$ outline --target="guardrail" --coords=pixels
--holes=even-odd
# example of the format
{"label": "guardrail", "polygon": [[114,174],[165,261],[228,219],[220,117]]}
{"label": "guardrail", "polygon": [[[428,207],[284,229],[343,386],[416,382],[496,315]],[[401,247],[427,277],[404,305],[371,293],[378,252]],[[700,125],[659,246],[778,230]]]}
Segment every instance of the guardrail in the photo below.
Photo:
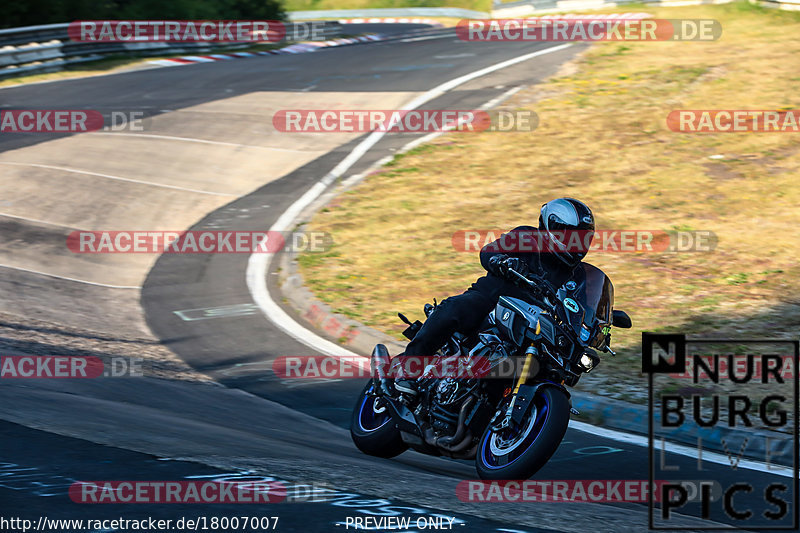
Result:
{"label": "guardrail", "polygon": [[[614,7],[620,7],[624,5],[641,3],[649,5],[675,6],[675,7],[691,5],[730,3],[735,0],[518,0],[509,2],[495,3],[492,13],[493,18],[512,18],[533,15],[582,11],[589,11]],[[771,0],[777,3],[784,1],[800,1],[800,0]]]}
{"label": "guardrail", "polygon": [[764,7],[774,8],[783,10],[792,11],[800,11],[800,0],[749,0],[751,3],[760,5]]}
{"label": "guardrail", "polygon": [[[248,47],[259,43],[234,43],[152,42],[121,43],[113,42],[78,42],[70,40],[68,34],[68,23],[62,23],[0,30],[0,78],[30,73],[40,73],[60,70],[68,65],[95,60],[114,55],[148,56],[190,53],[196,54],[227,49],[234,50]],[[342,34],[341,25],[336,21],[314,21],[316,37],[322,40],[329,40]],[[287,35],[301,35],[307,23],[299,22],[287,23]]]}

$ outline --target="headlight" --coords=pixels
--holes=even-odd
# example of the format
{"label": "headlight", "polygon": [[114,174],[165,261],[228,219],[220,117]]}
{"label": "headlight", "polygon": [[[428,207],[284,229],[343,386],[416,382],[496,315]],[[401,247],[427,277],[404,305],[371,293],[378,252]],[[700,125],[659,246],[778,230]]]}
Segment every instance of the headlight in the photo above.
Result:
{"label": "headlight", "polygon": [[587,354],[583,354],[580,359],[580,364],[588,371],[592,369],[594,365],[594,361]]}

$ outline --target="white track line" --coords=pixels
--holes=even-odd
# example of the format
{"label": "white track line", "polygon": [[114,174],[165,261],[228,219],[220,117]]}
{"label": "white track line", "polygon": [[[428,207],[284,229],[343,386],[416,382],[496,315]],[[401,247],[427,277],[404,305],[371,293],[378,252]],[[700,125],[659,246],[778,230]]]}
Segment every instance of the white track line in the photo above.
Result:
{"label": "white track line", "polygon": [[[435,131],[421,137],[412,141],[403,147],[398,153],[403,153],[417,147],[418,146],[429,142],[449,131],[466,122],[468,119],[460,119],[456,124],[448,126],[446,130],[440,131]],[[511,97],[524,87],[522,86],[517,86],[503,93],[497,97],[482,105],[478,110],[488,110],[496,106],[503,101]],[[389,156],[386,160],[391,160],[393,156]]]}
{"label": "white track line", "polygon": [[200,194],[219,196],[232,197],[237,195],[227,193],[199,190],[139,180],[81,170],[64,167],[31,163],[13,162],[0,161],[0,164],[5,165],[24,166],[47,169],[92,176],[100,177],[113,180],[134,183],[142,185],[178,190]]}
{"label": "white track line", "polygon": [[[301,325],[292,318],[274,301],[269,292],[266,277],[273,254],[252,254],[248,261],[246,276],[247,285],[253,299],[268,319],[293,338],[303,344],[330,356],[358,356],[354,352],[319,336]],[[283,231],[289,229],[297,216],[326,190],[328,186],[341,176],[385,135],[386,131],[374,131],[362,141],[330,172],[308,190],[285,211],[271,227],[270,231]],[[563,50],[572,45],[567,43],[519,56],[453,79],[423,93],[401,108],[401,110],[410,111],[442,95],[456,87],[480,77],[539,56]]]}
{"label": "white track line", "polygon": [[56,223],[27,217],[9,214],[0,212],[0,217],[4,217],[21,220],[29,222],[52,226],[67,229],[85,231],[91,231],[86,229],[73,226]]}
{"label": "white track line", "polygon": [[440,39],[451,38],[456,34],[447,34],[445,35],[427,36],[403,39],[398,42],[405,43],[423,41]]}
{"label": "white track line", "polygon": [[[446,129],[439,131],[435,131],[411,141],[403,146],[392,155],[386,156],[372,164],[369,168],[365,169],[362,173],[353,175],[342,181],[340,185],[343,189],[347,189],[360,181],[373,171],[382,167],[389,163],[396,155],[403,154],[415,148],[420,145],[431,141],[465,123],[469,121],[467,118],[461,118],[455,124],[446,126]],[[498,105],[523,88],[525,86],[517,86],[507,91],[479,107],[478,110],[488,110]]]}
{"label": "white track line", "polygon": [[[647,437],[622,432],[610,429],[595,426],[571,419],[568,426],[573,429],[620,442],[647,448],[649,444]],[[741,458],[736,467],[783,477],[793,478],[793,468],[772,464],[768,469],[767,463]],[[731,459],[735,463],[737,459],[736,450],[730,458],[722,454],[702,450],[702,462],[719,464],[731,466]],[[698,449],[665,441],[664,451],[678,455],[694,458],[698,458]],[[655,453],[661,454],[661,438],[655,438],[654,443]]]}
{"label": "white track line", "polygon": [[8,265],[0,264],[0,268],[5,268],[34,274],[63,280],[107,288],[120,289],[141,289],[141,286],[124,286],[107,284],[63,276],[19,267]]}

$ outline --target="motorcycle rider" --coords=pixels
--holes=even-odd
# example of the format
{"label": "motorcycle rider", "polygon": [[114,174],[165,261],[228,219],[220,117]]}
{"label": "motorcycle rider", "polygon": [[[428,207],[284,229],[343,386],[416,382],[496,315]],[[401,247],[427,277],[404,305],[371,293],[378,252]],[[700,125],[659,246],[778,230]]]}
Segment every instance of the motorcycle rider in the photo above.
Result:
{"label": "motorcycle rider", "polygon": [[[403,356],[430,356],[437,352],[455,332],[467,334],[476,329],[495,306],[500,296],[524,297],[525,293],[509,276],[509,268],[527,276],[532,273],[558,288],[569,279],[572,272],[585,256],[593,237],[595,225],[593,213],[584,203],[573,198],[564,197],[547,202],[541,206],[538,229],[531,226],[519,226],[483,248],[480,253],[481,264],[488,273],[479,279],[464,293],[444,299],[429,316],[422,327],[408,344],[404,353],[392,360],[395,377],[394,388],[398,391],[412,395],[416,394],[416,380],[404,378],[400,367]],[[580,244],[576,247],[570,237],[573,232],[578,232]]]}

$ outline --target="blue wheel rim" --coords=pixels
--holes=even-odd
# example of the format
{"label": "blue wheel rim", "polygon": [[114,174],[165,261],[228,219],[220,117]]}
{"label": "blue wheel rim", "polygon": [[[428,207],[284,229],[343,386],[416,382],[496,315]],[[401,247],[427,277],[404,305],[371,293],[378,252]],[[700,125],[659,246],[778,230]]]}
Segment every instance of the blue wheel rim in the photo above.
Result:
{"label": "blue wheel rim", "polygon": [[488,432],[483,437],[480,447],[480,456],[484,466],[491,470],[495,470],[507,467],[513,464],[529,450],[540,436],[549,416],[550,410],[549,402],[546,397],[537,395],[537,411],[536,420],[531,431],[525,438],[525,442],[512,451],[508,454],[500,456],[499,460],[490,450],[490,439],[494,433]]}
{"label": "blue wheel rim", "polygon": [[392,419],[386,410],[381,413],[374,412],[374,405],[375,397],[370,394],[374,390],[371,386],[364,394],[362,401],[359,408],[358,420],[360,429],[367,433],[376,431],[388,423]]}

